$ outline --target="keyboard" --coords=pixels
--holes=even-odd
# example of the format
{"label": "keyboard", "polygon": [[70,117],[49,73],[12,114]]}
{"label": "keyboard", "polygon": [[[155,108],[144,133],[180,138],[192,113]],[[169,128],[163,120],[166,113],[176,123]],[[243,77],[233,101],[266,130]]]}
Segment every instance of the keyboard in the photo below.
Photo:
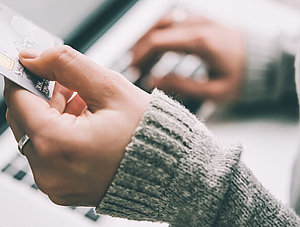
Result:
{"label": "keyboard", "polygon": [[[132,56],[130,52],[128,52],[115,64],[111,66],[112,69],[119,72],[123,75],[130,81],[147,92],[151,92],[151,88],[149,88],[145,82],[145,78],[152,77],[161,78],[169,74],[180,76],[184,78],[191,78],[198,82],[206,82],[208,77],[207,76],[207,68],[205,64],[198,56],[190,54],[186,54],[172,51],[168,51],[158,58],[156,62],[148,68],[140,70],[135,67],[132,67],[130,64],[132,60]],[[177,100],[179,101],[188,108],[191,112],[196,113],[200,108],[202,104],[201,100],[194,98],[190,97],[183,100]],[[178,99],[177,94],[168,94],[174,97],[172,98]]]}
{"label": "keyboard", "polygon": [[[121,73],[129,80],[133,83],[138,84],[141,78],[148,76],[152,76],[161,77],[165,76],[170,73],[174,73],[177,75],[181,75],[187,78],[190,77],[196,80],[205,80],[207,75],[206,72],[206,68],[201,59],[193,55],[187,55],[170,51],[161,56],[151,69],[147,72],[142,73],[135,68],[130,66],[131,61],[132,57],[129,52],[124,55],[117,63],[112,66],[112,69]],[[16,155],[4,166],[0,166],[1,170],[1,173],[6,174],[13,178],[15,180],[23,183],[38,193],[42,196],[47,196],[41,192],[34,181],[34,179],[26,158],[16,151]],[[94,208],[88,207],[68,207],[65,209],[70,209],[74,211],[74,212],[87,218],[93,222],[98,222],[101,218],[101,216],[95,213]]]}
{"label": "keyboard", "polygon": [[[7,165],[3,166],[0,173],[7,174],[12,177],[12,178],[25,184],[33,190],[42,195],[40,196],[46,196],[46,195],[39,191],[39,190],[36,184],[35,184],[33,176],[27,161],[25,157],[18,153],[18,151],[17,150],[17,155],[12,158]],[[88,207],[66,207],[66,209],[71,209],[75,212],[79,214],[84,216],[90,220],[94,222],[95,222],[99,221],[100,215],[96,214],[94,210],[94,208]]]}
{"label": "keyboard", "polygon": [[151,68],[150,70],[146,69],[141,71],[130,65],[132,60],[132,56],[130,52],[128,52],[119,60],[114,64],[110,67],[114,70],[117,71],[123,75],[130,81],[133,83],[135,83],[140,79],[147,76],[163,77],[171,73],[181,76],[185,78],[192,78],[196,80],[205,82],[207,79],[207,68],[203,61],[199,57],[195,55],[179,53],[177,52],[169,51],[164,53]]}

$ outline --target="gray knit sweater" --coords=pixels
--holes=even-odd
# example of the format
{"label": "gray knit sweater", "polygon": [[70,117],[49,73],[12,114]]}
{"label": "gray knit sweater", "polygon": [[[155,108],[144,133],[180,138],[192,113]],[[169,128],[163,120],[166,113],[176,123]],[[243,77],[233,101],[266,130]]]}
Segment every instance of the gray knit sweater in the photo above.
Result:
{"label": "gray knit sweater", "polygon": [[136,130],[131,142],[126,148],[126,152],[115,177],[105,196],[97,209],[99,213],[128,219],[166,222],[174,226],[273,226],[300,226],[300,220],[295,213],[273,198],[256,179],[251,172],[240,160],[240,155],[243,148],[239,145],[225,147],[219,143],[200,121],[183,107],[160,92],[155,90],[152,95],[152,100],[140,124]]}

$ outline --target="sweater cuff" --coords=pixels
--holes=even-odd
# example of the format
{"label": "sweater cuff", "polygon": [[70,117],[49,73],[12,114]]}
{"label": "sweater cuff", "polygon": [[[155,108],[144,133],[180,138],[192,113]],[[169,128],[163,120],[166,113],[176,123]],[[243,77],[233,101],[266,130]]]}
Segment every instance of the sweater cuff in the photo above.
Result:
{"label": "sweater cuff", "polygon": [[263,37],[257,35],[247,34],[247,56],[244,87],[241,102],[245,103],[250,103],[262,101],[262,102],[275,100],[278,95],[278,83],[279,79],[277,77],[279,76],[277,71],[278,67],[277,65],[280,61],[279,40],[277,39],[273,40]]}
{"label": "sweater cuff", "polygon": [[167,222],[175,226],[185,224],[189,226],[199,226],[199,220],[208,226],[212,225],[229,185],[232,172],[239,160],[241,150],[239,146],[232,147],[225,149],[218,145],[212,135],[198,119],[179,104],[160,92],[156,90],[152,94],[152,99],[148,108],[130,143],[126,148],[126,152],[115,177],[104,198],[96,209],[98,213],[105,214],[112,216],[143,221],[150,221]]}

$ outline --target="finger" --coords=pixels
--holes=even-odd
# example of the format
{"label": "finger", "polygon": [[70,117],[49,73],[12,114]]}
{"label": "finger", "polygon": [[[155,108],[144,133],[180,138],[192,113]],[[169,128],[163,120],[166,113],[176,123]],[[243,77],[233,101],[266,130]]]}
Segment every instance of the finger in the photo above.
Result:
{"label": "finger", "polygon": [[6,116],[6,118],[7,122],[13,133],[16,141],[19,141],[21,138],[25,133],[21,128],[15,121],[13,118],[11,113],[9,109],[7,109]]}
{"label": "finger", "polygon": [[51,108],[48,102],[35,95],[30,92],[7,80],[5,82],[5,88],[4,92],[5,96],[5,100],[10,110],[10,112],[14,119],[22,129],[27,133],[30,138],[33,134],[39,132],[42,127],[50,121],[50,119],[56,118],[60,115],[58,111],[52,111],[56,109]]}
{"label": "finger", "polygon": [[101,194],[99,193],[93,193],[87,192],[89,193],[81,194],[77,194],[61,196],[55,196],[49,195],[49,199],[54,203],[58,205],[67,206],[97,206],[98,203],[101,198]]}
{"label": "finger", "polygon": [[[172,27],[170,26],[177,24],[174,20],[173,13],[170,12],[165,15],[148,31],[142,36],[134,46],[132,49],[132,51],[134,55],[136,57],[135,55],[139,55],[140,52],[141,54],[141,49],[145,49],[146,46],[147,48],[147,41],[153,32],[154,33],[156,30],[165,29],[168,27]],[[133,61],[133,65],[136,65],[135,62],[136,61]],[[143,51],[147,53],[148,49],[147,51]],[[149,51],[148,54],[150,54]]]}
{"label": "finger", "polygon": [[158,53],[168,51],[177,51],[190,53],[194,53],[199,47],[197,43],[197,49],[195,48],[196,44],[200,39],[197,31],[196,33],[194,27],[172,27],[166,29],[154,31],[138,43],[138,45],[134,47],[133,51],[134,55],[132,62],[132,65],[138,66],[142,65]]}
{"label": "finger", "polygon": [[231,85],[230,80],[225,78],[210,80],[206,82],[202,82],[196,81],[192,79],[187,79],[179,77],[173,76],[167,76],[162,79],[155,81],[156,84],[159,89],[165,90],[168,92],[173,92],[182,95],[186,95],[194,97],[201,99],[208,99],[216,101],[228,101],[232,100],[236,96],[235,89]]}
{"label": "finger", "polygon": [[175,26],[179,24],[180,23],[175,22],[173,17],[173,13],[170,12],[164,16],[137,42],[132,49],[133,56],[132,65],[143,68],[144,63],[149,62],[151,58],[154,58],[155,52],[155,46],[152,45],[152,38],[153,36],[161,31],[168,30],[173,26]]}
{"label": "finger", "polygon": [[[219,79],[215,79],[217,80],[212,80],[208,82],[203,84],[198,82],[192,92],[197,96],[204,99],[210,99],[218,102],[225,101],[229,101],[233,99],[233,92],[234,92],[227,80]],[[197,86],[197,91],[196,89]]]}
{"label": "finger", "polygon": [[113,80],[112,77],[120,76],[111,71],[103,68],[93,62],[77,51],[67,46],[63,46],[61,47],[53,48],[45,51],[38,58],[32,58],[31,50],[25,50],[21,51],[19,57],[21,62],[27,69],[35,74],[51,80],[57,81],[62,85],[70,90],[77,91],[79,94],[88,104],[93,105],[100,102],[99,98],[105,97],[108,85],[107,82]]}
{"label": "finger", "polygon": [[151,59],[155,59],[155,55],[165,51],[171,50],[176,51],[182,51],[201,55],[202,51],[206,52],[208,50],[205,49],[207,41],[205,34],[207,34],[210,27],[216,25],[216,22],[210,20],[206,18],[190,14],[187,15],[185,20],[181,22],[176,22],[176,12],[175,15],[171,12],[161,19],[156,26],[143,36],[132,49],[133,55],[132,65],[138,67],[143,68],[144,65],[149,63]]}
{"label": "finger", "polygon": [[4,90],[3,94],[5,102],[7,106],[8,109],[10,105],[11,104],[7,101],[8,99],[8,92],[12,86],[15,86],[15,84],[5,77],[4,78]]}
{"label": "finger", "polygon": [[57,109],[60,113],[63,113],[65,110],[67,104],[69,100],[72,96],[74,92],[64,87],[58,83],[56,83],[55,86],[52,98],[50,102],[50,106]]}
{"label": "finger", "polygon": [[186,26],[195,24],[200,25],[201,25],[213,22],[204,17],[199,16],[186,11],[186,10],[185,10],[177,8],[173,9],[164,16],[153,26],[152,30],[157,29],[161,29],[166,28],[172,26]]}
{"label": "finger", "polygon": [[[25,135],[25,132],[23,130],[14,119],[10,111],[8,109],[6,113],[6,118],[9,125],[17,142]],[[33,151],[33,149],[32,145],[30,141],[29,141],[24,145],[23,149],[23,153],[21,153],[27,157],[27,158],[31,157],[33,153],[29,151]]]}
{"label": "finger", "polygon": [[174,23],[174,21],[171,15],[172,14],[167,13],[169,14],[167,14],[160,19],[152,28],[150,31],[156,29],[160,29],[170,26]]}
{"label": "finger", "polygon": [[156,79],[157,80],[158,80],[160,79],[153,76],[147,76],[141,80],[141,83],[140,83],[143,88],[150,91],[156,87],[157,87]]}
{"label": "finger", "polygon": [[67,105],[65,111],[65,113],[74,114],[72,115],[79,116],[87,107],[85,101],[77,94]]}
{"label": "finger", "polygon": [[170,25],[175,26],[187,26],[197,24],[198,26],[211,22],[206,18],[202,17],[195,14],[190,13],[182,9],[174,8],[176,9],[171,10],[164,18],[164,23],[170,22],[169,23],[169,27]]}
{"label": "finger", "polygon": [[195,40],[195,34],[194,27],[172,27],[174,28],[170,28],[154,32],[149,39],[152,45],[151,45],[153,49],[157,49],[165,51],[168,50],[192,52],[194,47],[191,42]]}

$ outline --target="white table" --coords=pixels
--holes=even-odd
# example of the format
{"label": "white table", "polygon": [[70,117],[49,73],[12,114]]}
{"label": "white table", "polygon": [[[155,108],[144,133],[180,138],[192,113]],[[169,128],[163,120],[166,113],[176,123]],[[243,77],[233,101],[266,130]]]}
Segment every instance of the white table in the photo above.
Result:
{"label": "white table", "polygon": [[239,115],[235,117],[231,115],[223,117],[217,114],[207,121],[207,126],[218,138],[227,142],[241,142],[244,148],[242,159],[262,184],[277,198],[288,205],[289,201],[292,166],[299,148],[299,137],[298,120],[295,118],[289,118],[284,115],[266,114],[256,114],[245,116]]}

